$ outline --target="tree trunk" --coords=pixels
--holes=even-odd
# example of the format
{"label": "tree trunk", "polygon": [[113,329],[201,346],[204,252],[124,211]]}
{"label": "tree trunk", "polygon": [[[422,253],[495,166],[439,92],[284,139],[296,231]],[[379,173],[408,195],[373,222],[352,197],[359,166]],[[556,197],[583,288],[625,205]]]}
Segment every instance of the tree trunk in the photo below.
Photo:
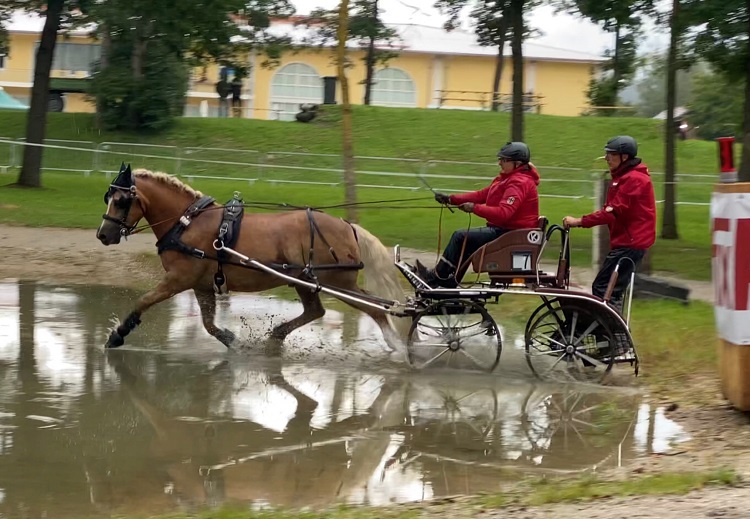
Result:
{"label": "tree trunk", "polygon": [[524,25],[523,15],[524,13],[524,0],[511,0],[511,20],[513,32],[512,39],[513,81],[512,120],[511,133],[513,141],[523,141],[524,135],[524,129],[523,125],[524,121],[523,102],[524,95],[523,88],[524,77],[523,70],[523,53],[522,49]]}
{"label": "tree trunk", "polygon": [[[504,51],[505,39],[503,36],[498,43],[496,59],[495,72],[493,80],[492,99],[492,104],[491,109],[493,112],[497,112],[500,106],[500,86],[502,77],[502,73],[504,61]],[[501,32],[505,34],[504,28],[507,23],[503,20]]]}
{"label": "tree trunk", "polygon": [[43,148],[34,144],[41,144],[45,141],[47,115],[49,100],[50,73],[53,61],[62,12],[65,0],[49,0],[47,3],[46,18],[36,56],[34,75],[30,106],[27,118],[26,143],[31,145],[25,146],[21,171],[17,181],[19,185],[30,187],[41,187],[41,168],[43,152]]}
{"label": "tree trunk", "polygon": [[[102,23],[100,32],[101,42],[101,53],[99,63],[99,70],[103,71],[109,67],[109,57],[112,45],[111,33],[109,27],[106,23]],[[98,130],[102,130],[103,128],[102,116],[104,112],[104,99],[101,95],[96,98],[96,110],[95,125]]]}
{"label": "tree trunk", "polygon": [[668,51],[667,68],[667,91],[666,95],[667,113],[665,124],[665,171],[664,186],[665,198],[661,237],[665,239],[678,239],[676,208],[676,166],[675,147],[676,141],[674,112],[676,105],[676,96],[677,50],[679,34],[679,28],[676,23],[679,15],[679,0],[673,0],[673,8],[670,26],[670,46]]}
{"label": "tree trunk", "polygon": [[347,219],[355,224],[357,220],[356,199],[355,175],[353,141],[352,116],[348,79],[346,73],[346,45],[348,29],[349,11],[349,0],[340,0],[339,15],[337,60],[338,80],[341,88],[342,100],[342,143],[346,213]]}
{"label": "tree trunk", "polygon": [[[750,182],[750,51],[746,56],[746,63],[745,72],[746,76],[745,83],[745,91],[744,114],[743,128],[742,151],[740,166],[738,173],[738,181],[743,182]],[[748,12],[750,12],[750,0],[746,0],[746,7]],[[748,35],[750,33],[750,21],[747,28]]]}
{"label": "tree trunk", "polygon": [[[371,34],[369,38],[368,45],[367,54],[365,59],[366,67],[365,92],[364,97],[364,105],[371,105],[371,95],[373,83],[376,51],[375,46],[375,34]],[[378,0],[374,0],[370,6],[371,10],[369,14],[371,27],[377,27],[378,7]],[[369,29],[374,32],[376,29]]]}
{"label": "tree trunk", "polygon": [[[616,105],[619,92],[621,75],[620,59],[621,51],[621,24],[617,20],[615,28],[615,49],[613,61],[613,97],[611,101],[614,107]],[[609,114],[614,114],[615,110],[609,110]]]}
{"label": "tree trunk", "polygon": [[371,105],[371,93],[373,84],[373,80],[375,64],[375,36],[370,36],[368,44],[368,48],[365,63],[366,61],[366,75],[365,84],[364,105]]}

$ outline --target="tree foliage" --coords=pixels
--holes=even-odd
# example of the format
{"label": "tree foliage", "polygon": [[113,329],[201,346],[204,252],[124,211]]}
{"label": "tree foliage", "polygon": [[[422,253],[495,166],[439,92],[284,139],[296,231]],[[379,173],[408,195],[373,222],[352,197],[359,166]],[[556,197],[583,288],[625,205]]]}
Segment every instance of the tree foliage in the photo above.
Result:
{"label": "tree foliage", "polygon": [[[560,10],[579,14],[601,26],[603,30],[613,33],[615,38],[615,47],[605,52],[606,61],[602,68],[603,74],[590,82],[588,94],[592,106],[614,106],[618,104],[619,92],[632,81],[637,65],[637,45],[641,35],[642,16],[653,10],[653,0],[556,0]],[[608,110],[602,113],[614,113]]]}
{"label": "tree foliage", "polygon": [[[470,6],[469,18],[472,22],[478,43],[482,46],[493,47],[497,49],[495,72],[492,87],[492,110],[497,111],[500,105],[500,87],[504,62],[504,51],[507,40],[511,33],[510,16],[510,0],[481,0]],[[465,0],[438,0],[434,6],[448,17],[443,27],[448,31],[455,30],[460,24],[460,17],[465,8],[469,5]]]}
{"label": "tree foliage", "polygon": [[742,155],[738,175],[740,181],[750,182],[750,2],[746,0],[683,0],[685,7],[691,14],[691,18],[697,26],[695,41],[696,53],[704,58],[731,82],[743,90],[742,126]]}
{"label": "tree foliage", "polygon": [[[644,65],[643,77],[636,81],[635,86],[637,90],[639,100],[637,104],[638,115],[645,117],[653,117],[666,109],[666,56],[656,56]],[[704,63],[697,63],[688,69],[677,71],[677,80],[678,88],[676,94],[677,98],[676,105],[685,107],[689,104],[692,97],[692,91],[693,77],[707,70]]]}
{"label": "tree foliage", "polygon": [[691,122],[696,128],[696,133],[699,137],[707,139],[738,134],[741,130],[744,98],[744,82],[729,81],[725,75],[710,71],[697,74],[692,79],[692,94],[689,104]]}
{"label": "tree foliage", "polygon": [[233,67],[241,78],[246,72],[247,50],[256,47],[272,48],[279,41],[266,33],[273,16],[289,16],[294,10],[286,0],[205,0],[158,2],[150,0],[109,0],[98,3],[93,13],[99,24],[99,34],[103,42],[102,59],[94,75],[92,88],[102,120],[108,129],[161,130],[182,113],[191,67],[212,61]]}
{"label": "tree foliage", "polygon": [[[58,34],[86,20],[85,14],[93,4],[93,0],[0,0],[0,22],[7,20],[16,11],[23,11],[27,13],[36,13],[45,16],[45,22],[35,56],[34,65],[34,76],[26,130],[26,143],[31,144],[43,144],[46,133],[46,124],[49,93],[50,76]],[[41,187],[41,168],[43,148],[39,146],[25,146],[21,171],[18,178],[18,184],[29,187]],[[0,52],[10,52],[7,32],[1,23],[0,24]]]}
{"label": "tree foliage", "polygon": [[[349,5],[347,22],[345,34],[347,43],[353,43],[366,50],[364,61],[366,69],[364,104],[370,104],[375,68],[379,65],[385,65],[398,54],[394,49],[400,38],[396,30],[386,25],[381,19],[378,0],[354,0]],[[341,19],[338,9],[315,9],[298,24],[307,26],[310,32],[305,43],[320,47],[328,47],[338,42]]]}

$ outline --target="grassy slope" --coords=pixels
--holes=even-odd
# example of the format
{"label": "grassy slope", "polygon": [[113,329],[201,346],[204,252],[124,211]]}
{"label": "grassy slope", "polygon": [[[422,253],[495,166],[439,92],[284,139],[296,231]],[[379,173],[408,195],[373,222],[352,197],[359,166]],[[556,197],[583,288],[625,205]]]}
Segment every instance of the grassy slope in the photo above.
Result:
{"label": "grassy slope", "polygon": [[[473,111],[397,109],[355,107],[356,154],[361,155],[493,163],[496,149],[508,139],[509,115]],[[94,132],[91,114],[50,114],[48,139],[130,142],[267,151],[278,150],[312,153],[338,153],[340,149],[339,110],[328,106],[326,113],[311,125],[258,120],[180,119],[170,131],[160,135]],[[602,162],[595,162],[607,137],[622,133],[634,134],[641,143],[641,154],[655,172],[663,169],[661,125],[653,120],[629,118],[580,118],[528,115],[526,133],[535,163],[543,167],[542,176],[589,181],[590,173],[567,172],[553,167],[602,168]],[[51,192],[28,192],[0,188],[0,221],[34,225],[96,226],[103,182],[78,176],[45,173],[45,183]],[[402,204],[421,206],[425,208],[400,211],[369,209],[362,211],[361,222],[388,243],[433,250],[437,242],[438,212],[426,191],[414,192],[373,189],[359,191],[362,201],[417,197],[421,200]],[[657,242],[653,267],[689,278],[708,279],[710,254],[707,207],[681,206],[678,213],[682,240]],[[258,183],[251,186],[195,179],[194,186],[224,201],[236,189],[242,190],[246,200],[276,201],[304,205],[323,206],[342,202],[341,188]],[[715,170],[715,145],[707,141],[678,142],[680,172],[705,173]],[[541,211],[555,223],[567,214],[578,215],[592,210],[591,200],[543,198]],[[0,112],[0,136],[21,137],[25,126],[24,113]],[[541,193],[590,195],[590,185],[542,182]],[[590,232],[581,230],[573,235],[578,265],[590,263]],[[465,214],[446,214],[442,225],[444,241],[454,228],[480,224],[478,219],[469,220]],[[706,201],[711,186],[681,186],[682,199]],[[441,166],[443,173],[486,175],[488,180],[496,173],[493,166],[456,170],[457,166]],[[437,188],[477,188],[481,181],[462,182],[434,180]],[[234,166],[212,167],[203,174],[242,176]],[[333,159],[308,157],[296,159],[307,166],[330,166]],[[382,164],[360,160],[358,167],[365,169],[383,168]],[[409,164],[388,164],[389,170],[409,171]],[[38,207],[54,207],[55,214],[39,214]],[[14,176],[0,177],[0,186],[14,182]],[[656,177],[657,197],[661,192],[660,177]],[[77,198],[75,211],[66,201]]]}

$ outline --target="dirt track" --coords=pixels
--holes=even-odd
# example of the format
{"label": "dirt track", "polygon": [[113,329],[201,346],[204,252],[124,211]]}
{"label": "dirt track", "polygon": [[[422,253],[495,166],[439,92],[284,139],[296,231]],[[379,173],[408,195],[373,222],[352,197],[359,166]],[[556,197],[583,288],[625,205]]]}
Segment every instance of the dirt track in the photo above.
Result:
{"label": "dirt track", "polygon": [[[0,244],[3,248],[3,259],[0,265],[0,279],[16,278],[33,279],[42,282],[126,285],[140,287],[150,286],[160,275],[153,236],[145,234],[132,237],[126,242],[114,247],[103,247],[95,237],[93,230],[73,230],[0,226]],[[717,381],[709,381],[707,387],[716,387],[713,404],[698,408],[679,408],[668,416],[680,423],[694,439],[681,447],[679,453],[672,456],[657,456],[643,459],[625,469],[606,476],[618,478],[634,473],[652,474],[664,471],[676,472],[709,470],[721,466],[732,467],[750,482],[750,418],[728,408],[719,394]],[[549,508],[521,509],[514,508],[482,513],[484,517],[508,516],[534,518],[550,517],[563,518],[573,517],[632,518],[648,517],[669,518],[715,517],[736,518],[750,516],[750,488],[745,485],[736,488],[706,489],[684,497],[638,497],[623,499],[607,499],[572,505],[559,505]],[[442,504],[423,508],[429,516],[473,517],[477,511],[458,504]],[[693,295],[701,299],[711,299],[710,284],[692,283]],[[586,286],[591,272],[579,272],[575,281]],[[404,258],[409,259],[420,253],[404,250]],[[428,262],[434,258],[433,254],[423,255]]]}

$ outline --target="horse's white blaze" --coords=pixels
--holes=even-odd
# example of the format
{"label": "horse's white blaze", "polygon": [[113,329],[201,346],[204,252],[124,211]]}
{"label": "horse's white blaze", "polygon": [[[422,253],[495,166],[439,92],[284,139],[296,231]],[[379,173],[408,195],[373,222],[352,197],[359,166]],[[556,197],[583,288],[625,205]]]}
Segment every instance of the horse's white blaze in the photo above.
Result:
{"label": "horse's white blaze", "polygon": [[[104,225],[107,220],[103,219],[97,231],[96,235],[99,236],[102,231]],[[109,212],[113,202],[113,201],[111,196],[107,205],[107,209],[105,214],[108,214]]]}

